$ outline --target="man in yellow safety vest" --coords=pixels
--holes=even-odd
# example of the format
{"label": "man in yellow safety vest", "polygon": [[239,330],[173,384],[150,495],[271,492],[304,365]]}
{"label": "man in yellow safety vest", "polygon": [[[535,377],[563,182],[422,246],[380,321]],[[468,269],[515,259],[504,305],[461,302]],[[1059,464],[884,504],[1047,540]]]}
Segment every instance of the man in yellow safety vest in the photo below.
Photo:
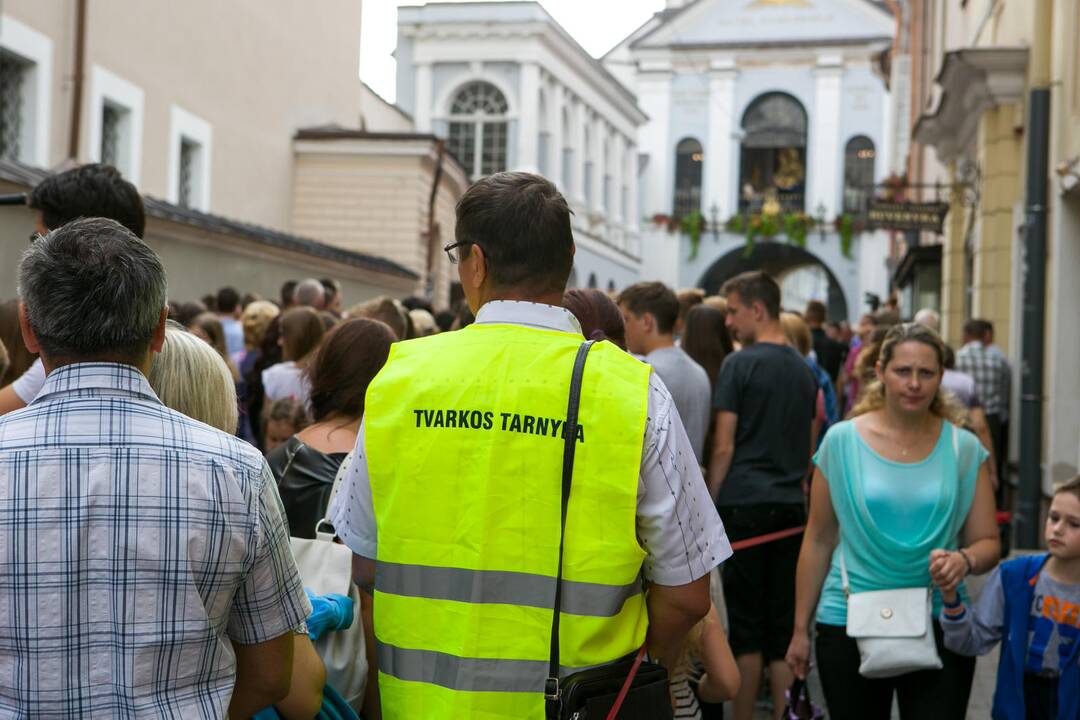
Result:
{"label": "man in yellow safety vest", "polygon": [[[542,719],[559,554],[564,433],[574,358],[583,340],[579,323],[560,303],[576,254],[567,202],[549,181],[527,173],[498,173],[474,183],[457,205],[456,241],[446,248],[477,321],[463,330],[394,344],[387,364],[369,387],[360,439],[329,513],[338,535],[355,553],[354,571],[375,636],[369,656],[377,668],[379,707],[367,706],[364,713],[391,719]],[[709,609],[708,573],[732,553],[669,391],[648,367],[606,341],[589,351],[582,384],[572,484],[565,528],[559,637],[561,676],[624,658],[646,643],[653,660],[675,663],[686,633]]]}

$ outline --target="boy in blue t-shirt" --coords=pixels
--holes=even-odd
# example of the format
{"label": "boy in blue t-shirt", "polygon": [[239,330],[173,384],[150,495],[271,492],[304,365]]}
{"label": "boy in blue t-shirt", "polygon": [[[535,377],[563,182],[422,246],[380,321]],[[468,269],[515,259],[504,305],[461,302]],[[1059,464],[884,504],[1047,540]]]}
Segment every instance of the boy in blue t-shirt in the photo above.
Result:
{"label": "boy in blue t-shirt", "polygon": [[966,655],[983,655],[1000,640],[1002,644],[992,715],[995,720],[1059,719],[1080,717],[1080,550],[1080,475],[1055,489],[1045,528],[1046,554],[1026,556],[1007,561],[992,572],[977,603],[970,609],[960,600],[955,588],[940,584],[944,605],[941,619],[945,645],[954,652]]}

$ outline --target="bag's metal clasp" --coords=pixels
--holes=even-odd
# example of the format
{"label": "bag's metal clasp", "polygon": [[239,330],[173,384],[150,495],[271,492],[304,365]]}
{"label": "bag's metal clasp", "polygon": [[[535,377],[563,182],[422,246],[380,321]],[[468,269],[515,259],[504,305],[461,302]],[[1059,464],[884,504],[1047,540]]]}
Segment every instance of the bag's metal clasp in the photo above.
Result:
{"label": "bag's metal clasp", "polygon": [[560,696],[560,692],[559,679],[556,677],[549,677],[545,682],[545,689],[544,693],[545,699],[552,701],[557,701]]}

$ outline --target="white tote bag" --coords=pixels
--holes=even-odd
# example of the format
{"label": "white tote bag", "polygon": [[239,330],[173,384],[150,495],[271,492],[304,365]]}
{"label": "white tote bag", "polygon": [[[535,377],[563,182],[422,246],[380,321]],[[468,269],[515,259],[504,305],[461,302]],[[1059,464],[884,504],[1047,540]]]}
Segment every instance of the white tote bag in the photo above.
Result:
{"label": "white tote bag", "polygon": [[[332,533],[321,531],[328,522],[325,518],[316,524],[315,539],[290,537],[291,550],[304,586],[316,595],[333,593],[350,597],[353,601],[354,613],[352,626],[344,630],[327,633],[314,644],[326,667],[326,680],[358,713],[361,709],[367,680],[368,669],[358,589],[352,581],[352,553],[345,545],[334,542]],[[331,495],[331,502],[339,489],[342,473],[338,472]],[[351,457],[351,453],[341,465],[345,468]]]}

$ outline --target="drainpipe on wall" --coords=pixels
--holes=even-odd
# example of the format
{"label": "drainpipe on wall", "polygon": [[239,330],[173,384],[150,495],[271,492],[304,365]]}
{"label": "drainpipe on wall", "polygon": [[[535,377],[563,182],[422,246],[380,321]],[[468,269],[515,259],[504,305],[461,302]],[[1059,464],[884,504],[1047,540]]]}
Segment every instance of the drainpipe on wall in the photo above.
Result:
{"label": "drainpipe on wall", "polygon": [[435,139],[437,157],[429,199],[426,237],[427,243],[425,294],[429,300],[433,298],[434,288],[433,270],[439,239],[439,227],[435,217],[438,191],[442,176],[445,153],[445,144],[443,140]]}
{"label": "drainpipe on wall", "polygon": [[85,65],[86,14],[87,8],[87,0],[76,0],[76,19],[74,45],[74,70],[72,90],[72,106],[68,153],[68,158],[73,161],[78,159],[80,134]]}
{"label": "drainpipe on wall", "polygon": [[1025,216],[1023,258],[1023,290],[1021,364],[1019,494],[1016,510],[1016,541],[1020,548],[1037,548],[1040,544],[1039,520],[1042,495],[1042,482],[1046,291],[1048,183],[1049,179],[1049,141],[1051,117],[1051,65],[1053,0],[1033,0],[1034,20],[1033,37],[1046,40],[1032,45],[1029,78]]}

